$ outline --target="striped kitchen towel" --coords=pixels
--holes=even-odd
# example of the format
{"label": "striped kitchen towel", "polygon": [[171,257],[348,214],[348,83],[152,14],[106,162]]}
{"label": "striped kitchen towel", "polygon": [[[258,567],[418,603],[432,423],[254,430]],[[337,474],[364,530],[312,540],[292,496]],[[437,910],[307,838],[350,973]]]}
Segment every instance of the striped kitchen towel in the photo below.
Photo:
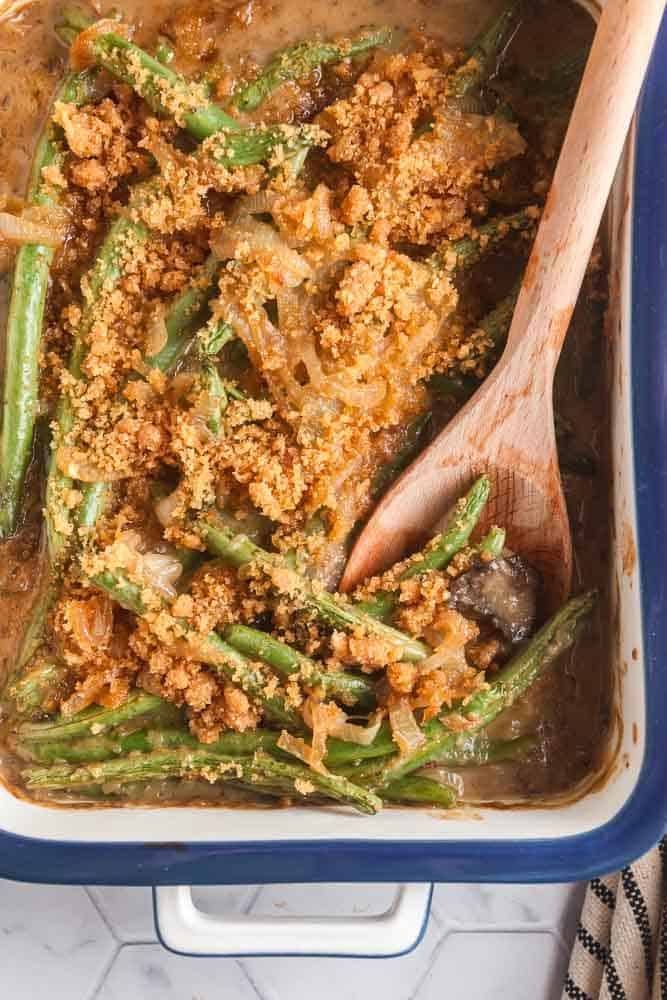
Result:
{"label": "striped kitchen towel", "polygon": [[588,887],[561,1000],[667,1000],[667,836],[657,847],[621,872],[592,880]]}

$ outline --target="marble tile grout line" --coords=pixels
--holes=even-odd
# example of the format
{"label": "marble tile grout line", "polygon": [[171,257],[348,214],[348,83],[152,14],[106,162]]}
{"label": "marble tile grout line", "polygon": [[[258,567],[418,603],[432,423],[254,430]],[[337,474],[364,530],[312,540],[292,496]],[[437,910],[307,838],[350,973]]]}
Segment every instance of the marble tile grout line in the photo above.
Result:
{"label": "marble tile grout line", "polygon": [[111,934],[116,943],[120,945],[122,942],[115,930],[113,925],[100,905],[88,886],[82,886],[83,890],[90,901],[92,905]]}
{"label": "marble tile grout line", "polygon": [[116,947],[100,970],[97,979],[90,990],[87,995],[86,1000],[94,1000],[103,987],[107,979],[108,975],[118,956],[123,945],[114,934],[114,939]]}
{"label": "marble tile grout line", "polygon": [[414,988],[406,1000],[416,1000],[420,991],[436,962],[440,952],[444,947],[449,931],[439,922],[441,929],[439,940],[432,950],[429,960]]}
{"label": "marble tile grout line", "polygon": [[237,963],[241,969],[246,979],[258,998],[258,1000],[265,1000],[265,996],[251,971],[247,966],[247,960],[243,959],[238,959]]}

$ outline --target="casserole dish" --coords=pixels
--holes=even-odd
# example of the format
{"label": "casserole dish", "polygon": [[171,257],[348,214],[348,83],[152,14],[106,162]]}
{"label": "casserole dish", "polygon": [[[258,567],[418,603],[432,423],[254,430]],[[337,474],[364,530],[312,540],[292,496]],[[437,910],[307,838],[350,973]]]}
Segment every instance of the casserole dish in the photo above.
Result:
{"label": "casserole dish", "polygon": [[[555,881],[580,879],[621,865],[647,848],[661,833],[667,817],[667,763],[660,747],[660,722],[667,705],[667,681],[661,675],[661,654],[667,647],[662,611],[662,567],[667,550],[665,507],[663,367],[661,328],[667,302],[658,284],[666,209],[660,148],[660,113],[667,91],[667,71],[659,57],[667,50],[667,30],[663,30],[647,85],[636,134],[630,143],[614,189],[609,219],[611,255],[610,362],[613,423],[614,627],[612,669],[617,680],[620,749],[610,774],[581,799],[558,807],[505,810],[483,809],[445,820],[427,812],[387,811],[370,826],[357,816],[292,808],[271,814],[271,838],[266,838],[266,813],[201,809],[53,811],[0,792],[0,875],[34,881],[163,885],[312,881]],[[404,889],[396,907],[372,923],[365,942],[355,949],[356,930],[336,924],[284,925],[271,945],[252,927],[252,947],[226,927],[226,953],[317,952],[394,954],[417,942],[429,891],[424,887]],[[183,950],[212,953],[218,927],[197,915],[185,890],[157,895],[160,923],[166,943]],[[185,931],[207,936],[197,944],[183,944]]]}

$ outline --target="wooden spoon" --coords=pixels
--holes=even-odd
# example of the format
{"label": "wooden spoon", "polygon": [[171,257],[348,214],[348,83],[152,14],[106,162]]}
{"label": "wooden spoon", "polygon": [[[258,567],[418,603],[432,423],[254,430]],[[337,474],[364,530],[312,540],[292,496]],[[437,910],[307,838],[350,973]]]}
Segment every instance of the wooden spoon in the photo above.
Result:
{"label": "wooden spoon", "polygon": [[353,549],[342,580],[343,591],[388,566],[423,542],[428,532],[482,471],[492,479],[492,492],[485,519],[508,529],[508,545],[528,558],[542,573],[549,605],[562,601],[569,593],[572,565],[571,535],[559,470],[554,429],[552,389],[555,369],[632,118],[665,5],[664,0],[606,0],[529,262],[503,356],[482,386],[380,502]]}

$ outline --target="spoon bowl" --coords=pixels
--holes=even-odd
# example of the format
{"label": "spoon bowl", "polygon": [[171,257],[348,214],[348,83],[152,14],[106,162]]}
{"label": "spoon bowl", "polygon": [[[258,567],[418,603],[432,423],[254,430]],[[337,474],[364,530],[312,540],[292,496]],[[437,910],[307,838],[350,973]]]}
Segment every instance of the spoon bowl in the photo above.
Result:
{"label": "spoon bowl", "polygon": [[493,483],[485,519],[506,528],[508,546],[520,552],[541,572],[548,606],[561,602],[570,590],[573,548],[558,463],[553,416],[553,377],[620,158],[665,7],[665,0],[607,0],[603,9],[519,295],[506,347],[500,360],[481,387],[380,502],[353,548],[340,586],[347,591],[415,548],[477,476],[484,472]]}
{"label": "spoon bowl", "polygon": [[[535,405],[533,396],[499,393],[493,386],[495,371],[444,432],[421,454],[379,504],[348,561],[342,586],[350,590],[357,582],[390,566],[408,552],[420,548],[463,494],[482,473],[491,480],[490,497],[479,521],[482,533],[494,524],[507,527],[507,546],[520,553],[541,573],[548,610],[563,602],[569,590],[572,566],[572,552],[567,511],[560,478],[553,435],[553,418],[549,415],[550,399],[537,396],[538,404],[547,410],[547,418],[535,424],[544,437],[541,441],[521,433],[530,417],[530,405]],[[495,424],[489,429],[490,405],[499,399],[502,412],[495,412]],[[535,452],[555,456],[551,463],[535,462]],[[515,428],[514,440],[507,432],[508,425]]]}

